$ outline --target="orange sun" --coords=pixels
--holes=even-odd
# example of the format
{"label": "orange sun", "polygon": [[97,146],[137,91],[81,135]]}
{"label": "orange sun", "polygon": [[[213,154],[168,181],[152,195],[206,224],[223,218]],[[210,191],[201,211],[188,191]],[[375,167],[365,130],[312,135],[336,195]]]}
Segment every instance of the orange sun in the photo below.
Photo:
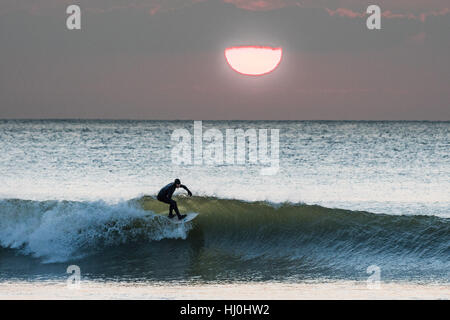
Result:
{"label": "orange sun", "polygon": [[225,56],[228,63],[232,69],[239,73],[244,75],[259,76],[267,74],[273,71],[280,63],[282,56],[282,48],[277,48],[257,46],[242,46],[238,47],[233,47],[225,49]]}

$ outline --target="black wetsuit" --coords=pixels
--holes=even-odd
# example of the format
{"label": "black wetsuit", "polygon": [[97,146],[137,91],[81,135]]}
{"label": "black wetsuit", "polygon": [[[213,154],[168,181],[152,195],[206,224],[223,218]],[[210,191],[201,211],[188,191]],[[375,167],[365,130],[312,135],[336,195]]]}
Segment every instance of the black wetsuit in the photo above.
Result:
{"label": "black wetsuit", "polygon": [[[173,209],[176,213],[179,218],[180,214],[177,205],[176,201],[172,200],[171,198],[176,188],[176,186],[174,182],[172,182],[167,185],[160,190],[157,196],[157,199],[162,202],[166,203],[170,205],[169,212],[169,216],[172,216]],[[185,186],[184,185],[180,185],[180,187],[185,189],[190,195],[192,194],[189,189]]]}

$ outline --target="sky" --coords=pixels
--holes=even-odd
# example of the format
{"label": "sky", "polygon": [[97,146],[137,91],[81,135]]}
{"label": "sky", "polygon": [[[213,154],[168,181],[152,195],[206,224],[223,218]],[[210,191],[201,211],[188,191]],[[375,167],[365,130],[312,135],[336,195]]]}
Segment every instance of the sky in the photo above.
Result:
{"label": "sky", "polygon": [[[40,118],[113,119],[280,120],[450,120],[450,2],[446,0],[272,0],[77,0],[1,0],[0,5],[0,118]],[[224,56],[225,48],[242,45],[259,45],[283,48],[282,62],[272,73],[259,77],[241,75],[231,69]],[[381,30],[367,30],[365,9],[372,4],[380,6],[382,13]],[[66,7],[75,3],[81,7],[81,30],[67,30],[66,25]]]}

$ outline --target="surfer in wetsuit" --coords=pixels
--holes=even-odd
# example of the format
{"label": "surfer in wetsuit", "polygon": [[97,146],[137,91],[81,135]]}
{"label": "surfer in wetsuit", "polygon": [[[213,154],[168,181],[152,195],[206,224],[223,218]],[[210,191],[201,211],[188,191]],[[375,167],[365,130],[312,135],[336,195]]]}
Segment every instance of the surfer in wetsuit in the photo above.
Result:
{"label": "surfer in wetsuit", "polygon": [[169,218],[173,218],[174,216],[172,212],[175,210],[175,212],[179,220],[181,220],[187,216],[185,215],[180,215],[177,205],[176,201],[172,200],[171,198],[176,188],[180,188],[180,187],[186,190],[187,191],[189,196],[193,196],[191,192],[186,186],[182,185],[179,179],[175,179],[175,181],[167,185],[160,190],[157,196],[157,199],[162,202],[166,203],[170,205],[169,210]]}

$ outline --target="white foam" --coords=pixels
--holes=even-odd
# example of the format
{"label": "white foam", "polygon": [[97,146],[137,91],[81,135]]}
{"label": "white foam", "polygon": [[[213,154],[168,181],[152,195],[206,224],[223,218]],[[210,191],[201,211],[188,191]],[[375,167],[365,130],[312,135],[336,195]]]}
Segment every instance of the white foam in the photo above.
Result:
{"label": "white foam", "polygon": [[[0,220],[0,246],[19,249],[24,253],[43,258],[43,262],[60,262],[77,259],[96,252],[106,246],[118,245],[132,241],[140,240],[149,241],[167,238],[186,238],[189,226],[171,224],[156,214],[134,207],[128,203],[122,202],[115,204],[108,204],[102,201],[86,202],[51,201],[41,202],[17,200],[1,200],[0,205],[0,212],[2,216]],[[125,228],[133,224],[133,228]]]}

